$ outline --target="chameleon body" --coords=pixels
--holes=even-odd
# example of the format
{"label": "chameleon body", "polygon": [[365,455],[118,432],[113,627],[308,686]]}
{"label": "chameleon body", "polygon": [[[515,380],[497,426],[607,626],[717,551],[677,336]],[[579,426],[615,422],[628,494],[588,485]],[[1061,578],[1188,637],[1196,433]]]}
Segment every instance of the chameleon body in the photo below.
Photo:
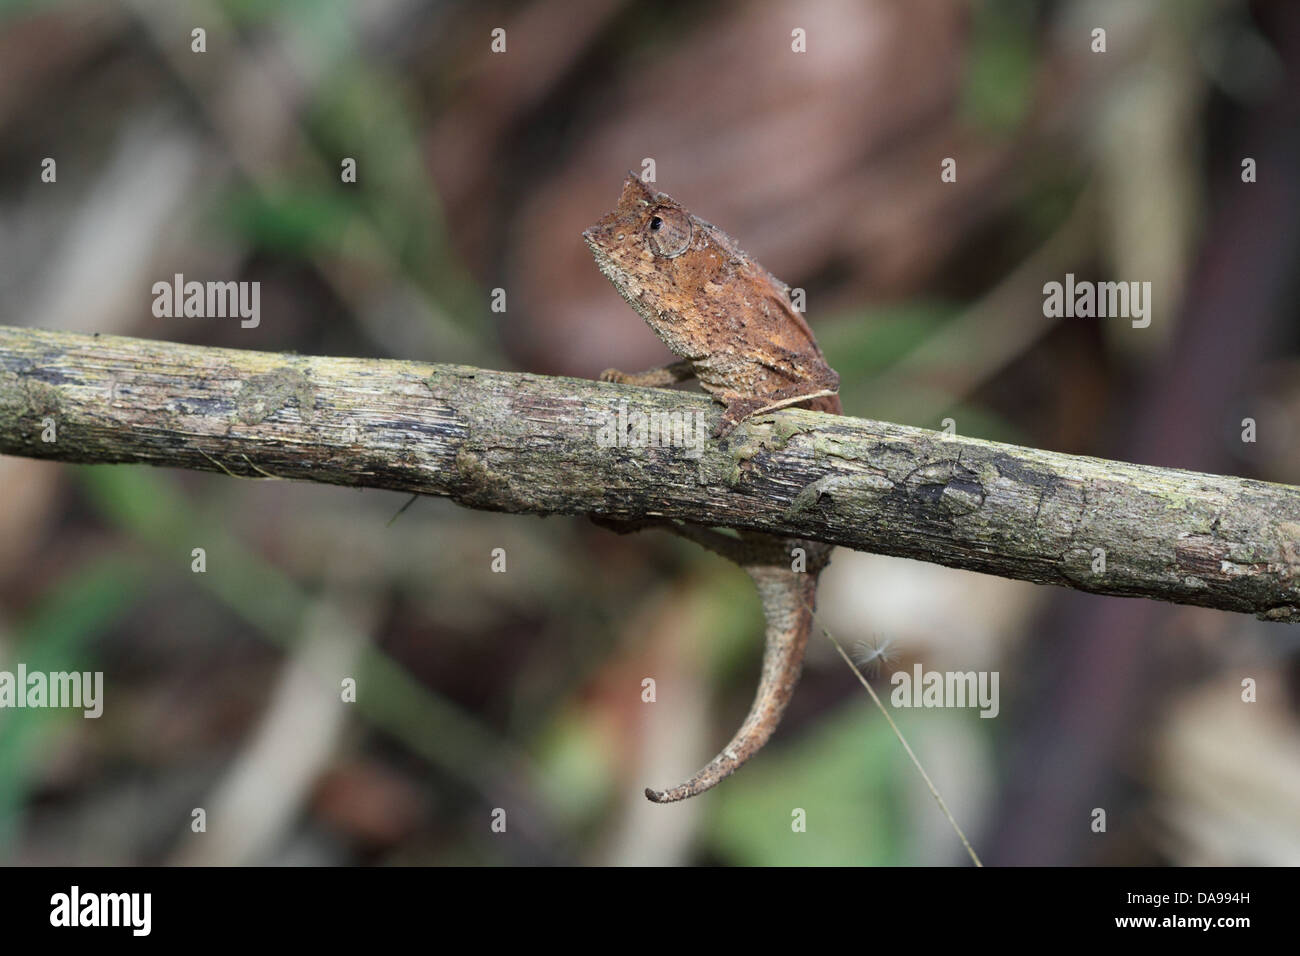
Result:
{"label": "chameleon body", "polygon": [[[666,195],[650,189],[633,172],[626,181],[617,207],[582,234],[600,269],[680,361],[639,374],[605,370],[602,380],[638,385],[666,386],[694,377],[725,409],[714,437],[725,436],[748,416],[793,405],[839,415],[838,376],[827,364],[808,325],[790,303],[790,289],[744,253],[731,237]],[[637,523],[626,530],[659,525],[700,544],[739,564],[755,581],[767,620],[762,676],[749,714],[731,742],[689,781],[666,791],[646,790],[647,798],[664,804],[702,793],[732,773],[765,744],[778,724],[797,683],[809,635],[819,575],[828,562],[831,548],[821,543],[743,532],[735,536],[696,526],[649,521]],[[795,548],[803,548],[805,570],[795,571]]]}

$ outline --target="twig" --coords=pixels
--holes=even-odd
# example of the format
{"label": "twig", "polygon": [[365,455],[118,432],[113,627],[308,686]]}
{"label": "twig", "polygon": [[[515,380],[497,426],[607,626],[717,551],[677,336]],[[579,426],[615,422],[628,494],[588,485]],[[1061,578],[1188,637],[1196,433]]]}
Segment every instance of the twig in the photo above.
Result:
{"label": "twig", "polygon": [[881,701],[873,688],[838,641],[818,618],[813,610],[809,608],[810,613],[823,633],[831,642],[875,703],[921,776],[932,795],[973,861],[976,867],[984,867],[981,861],[929,776],[890,714]]}

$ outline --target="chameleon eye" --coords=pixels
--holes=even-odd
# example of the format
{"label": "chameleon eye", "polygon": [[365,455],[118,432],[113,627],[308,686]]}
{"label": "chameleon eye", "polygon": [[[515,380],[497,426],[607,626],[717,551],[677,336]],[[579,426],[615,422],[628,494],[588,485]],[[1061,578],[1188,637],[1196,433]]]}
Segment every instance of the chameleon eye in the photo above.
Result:
{"label": "chameleon eye", "polygon": [[653,252],[662,258],[672,258],[680,255],[686,251],[690,244],[692,236],[692,225],[689,215],[682,210],[667,206],[657,209],[649,224],[648,242]]}

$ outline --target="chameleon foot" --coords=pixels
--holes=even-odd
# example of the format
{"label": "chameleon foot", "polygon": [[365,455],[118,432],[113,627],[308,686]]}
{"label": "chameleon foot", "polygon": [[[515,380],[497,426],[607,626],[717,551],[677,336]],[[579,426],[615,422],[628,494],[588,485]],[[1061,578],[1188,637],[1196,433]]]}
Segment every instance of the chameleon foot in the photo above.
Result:
{"label": "chameleon foot", "polygon": [[688,380],[694,376],[693,364],[688,360],[682,360],[665,366],[653,368],[640,373],[628,373],[613,368],[604,370],[599,377],[600,381],[649,387],[666,387]]}

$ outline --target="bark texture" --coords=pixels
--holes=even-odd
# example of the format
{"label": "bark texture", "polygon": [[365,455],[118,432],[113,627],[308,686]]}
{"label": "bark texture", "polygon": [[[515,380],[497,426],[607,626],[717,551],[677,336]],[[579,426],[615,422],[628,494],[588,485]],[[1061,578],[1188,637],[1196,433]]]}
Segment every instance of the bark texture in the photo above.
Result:
{"label": "bark texture", "polygon": [[1061,454],[862,419],[788,409],[748,420],[724,440],[650,447],[609,446],[610,422],[625,416],[635,437],[636,414],[675,415],[707,434],[722,413],[705,395],[448,365],[218,349],[120,337],[0,327],[0,453],[81,463],[136,463],[398,490],[449,497],[467,507],[530,514],[588,514],[618,522],[663,518],[802,538],[1090,592],[1147,598],[1255,614],[1268,620],[1300,621],[1300,487]]}

